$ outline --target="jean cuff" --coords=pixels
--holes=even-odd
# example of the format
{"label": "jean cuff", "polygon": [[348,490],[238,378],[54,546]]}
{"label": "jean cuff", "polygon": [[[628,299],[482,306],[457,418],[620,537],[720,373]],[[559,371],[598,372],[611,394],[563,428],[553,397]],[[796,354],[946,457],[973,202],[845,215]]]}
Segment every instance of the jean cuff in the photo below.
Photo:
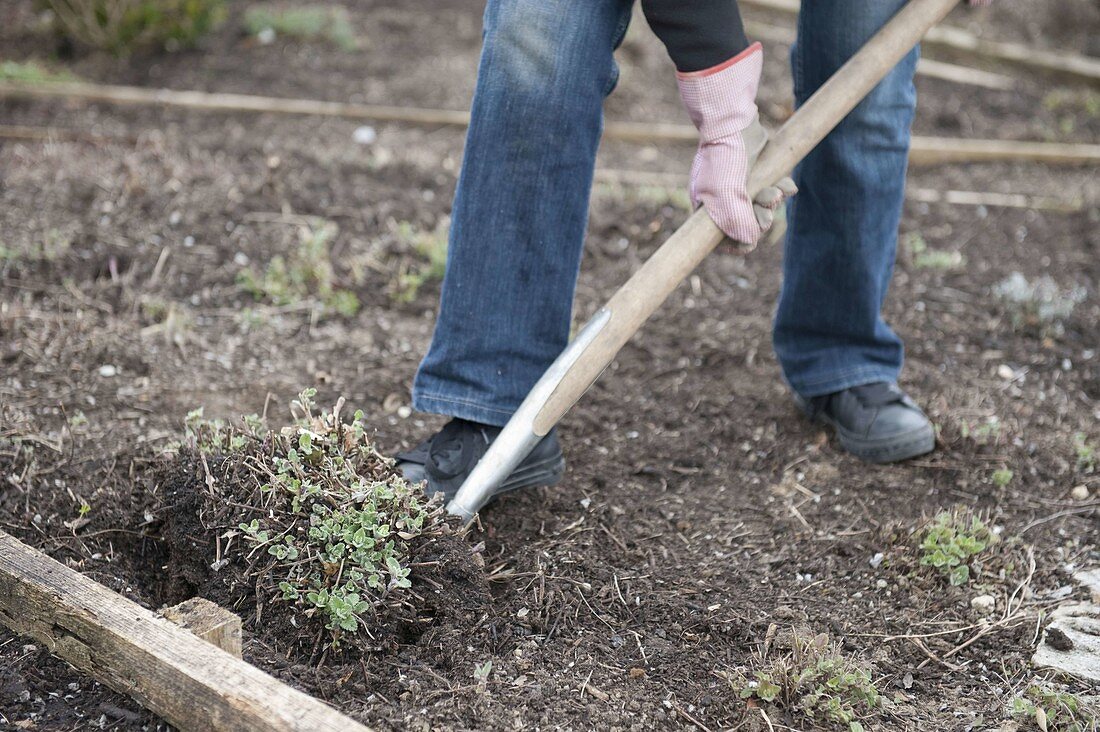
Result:
{"label": "jean cuff", "polygon": [[893,369],[878,367],[861,367],[843,371],[833,375],[808,381],[797,381],[785,378],[790,389],[801,398],[808,399],[834,393],[857,386],[881,382],[897,383],[898,371]]}
{"label": "jean cuff", "polygon": [[414,392],[412,407],[418,411],[442,415],[500,427],[504,426],[511,417],[516,409],[508,410],[487,406],[474,401]]}

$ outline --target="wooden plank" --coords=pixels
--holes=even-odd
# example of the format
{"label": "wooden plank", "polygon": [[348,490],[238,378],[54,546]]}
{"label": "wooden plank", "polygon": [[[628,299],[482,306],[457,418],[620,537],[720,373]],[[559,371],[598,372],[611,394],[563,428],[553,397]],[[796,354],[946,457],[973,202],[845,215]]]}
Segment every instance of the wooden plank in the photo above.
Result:
{"label": "wooden plank", "polygon": [[914,165],[927,165],[957,162],[1027,161],[1058,165],[1094,165],[1100,162],[1100,145],[1094,144],[1033,142],[1027,141],[962,139],[954,138],[913,136],[910,150],[910,162]]}
{"label": "wooden plank", "polygon": [[196,597],[162,610],[161,615],[189,632],[239,659],[242,658],[242,624],[239,616],[204,598]]}
{"label": "wooden plank", "polygon": [[[921,43],[926,46],[934,46],[977,57],[1020,65],[1051,73],[1085,80],[1095,84],[1100,82],[1100,60],[1078,55],[1058,53],[1034,48],[1020,44],[982,39],[960,29],[946,26],[939,26],[928,33]],[[790,14],[798,14],[800,7],[800,0],[742,0],[744,5]]]}
{"label": "wooden plank", "polygon": [[[320,115],[416,124],[462,126],[469,122],[469,113],[457,111],[332,103],[314,100],[273,98],[247,95],[149,89],[80,83],[55,83],[32,85],[0,81],[0,97],[43,98],[54,97],[106,103],[178,107],[210,111]],[[913,136],[909,161],[916,166],[951,162],[982,162],[1008,160],[1039,162],[1054,165],[1088,165],[1100,162],[1100,145],[1088,144],[959,139]],[[698,133],[691,125],[668,123],[608,121],[603,128],[606,137],[635,142],[698,142]]]}
{"label": "wooden plank", "polygon": [[310,696],[292,688],[157,615],[0,531],[0,622],[17,633],[30,636],[81,671],[132,698],[182,730],[239,732],[255,730],[297,732],[324,730],[367,732],[367,728]]}
{"label": "wooden plank", "polygon": [[[916,70],[917,75],[968,85],[995,90],[1010,90],[1017,85],[1015,78],[982,70],[925,58],[920,58]],[[750,39],[786,45],[791,45],[795,39],[794,29],[746,20],[743,25]]]}

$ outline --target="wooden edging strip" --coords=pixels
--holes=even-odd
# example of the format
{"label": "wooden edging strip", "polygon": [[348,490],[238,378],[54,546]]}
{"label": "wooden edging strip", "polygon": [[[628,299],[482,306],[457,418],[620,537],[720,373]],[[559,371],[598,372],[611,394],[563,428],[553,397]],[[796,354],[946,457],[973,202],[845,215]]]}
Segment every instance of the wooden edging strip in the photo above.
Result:
{"label": "wooden edging strip", "polygon": [[116,690],[131,697],[182,730],[243,732],[247,730],[368,732],[368,728],[310,696],[292,688],[247,663],[236,658],[161,617],[0,531],[0,622],[17,633],[33,637],[70,664]]}
{"label": "wooden edging strip", "polygon": [[[80,82],[53,82],[33,85],[15,82],[0,82],[0,97],[76,99],[89,102],[174,107],[209,111],[265,113],[324,116],[341,118],[432,125],[467,126],[470,114],[462,111],[381,106],[245,95],[93,84]],[[952,162],[985,162],[1007,160],[1039,162],[1055,165],[1085,165],[1100,162],[1100,145],[1014,141],[978,140],[913,136],[909,161],[916,166]],[[669,142],[697,142],[698,134],[692,125],[609,121],[604,126],[605,136],[640,143]],[[37,140],[42,134],[18,127],[11,136]]]}
{"label": "wooden edging strip", "polygon": [[[919,58],[916,71],[917,75],[944,80],[959,84],[975,86],[998,91],[1011,90],[1017,85],[1016,79],[1012,77],[969,67],[923,58]],[[746,20],[743,28],[753,40],[790,45],[795,41],[796,35],[794,29]]]}
{"label": "wooden edging strip", "polygon": [[[941,25],[930,30],[921,43],[927,46],[936,46],[978,57],[1012,63],[1053,73],[1083,79],[1094,84],[1100,82],[1100,59],[1068,54],[1061,54],[1014,43],[986,40],[959,29]],[[741,0],[745,5],[784,13],[797,14],[800,8],[800,0]]]}

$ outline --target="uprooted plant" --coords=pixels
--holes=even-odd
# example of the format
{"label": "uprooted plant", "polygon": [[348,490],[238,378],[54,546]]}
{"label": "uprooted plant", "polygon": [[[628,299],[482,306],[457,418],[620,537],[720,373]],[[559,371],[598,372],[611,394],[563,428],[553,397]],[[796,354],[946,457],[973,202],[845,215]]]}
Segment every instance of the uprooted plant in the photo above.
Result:
{"label": "uprooted plant", "polygon": [[[349,423],[341,419],[342,398],[331,411],[319,412],[313,401],[315,391],[307,388],[292,405],[293,424],[278,431],[268,429],[265,419],[251,415],[237,425],[203,418],[202,409],[189,413],[186,423],[187,444],[204,467],[208,509],[215,514],[212,528],[219,533],[219,558],[214,566],[232,563],[244,568],[244,586],[255,586],[258,595],[291,608],[290,624],[327,633],[328,645],[338,647],[343,640],[361,633],[369,637],[374,620],[387,609],[402,604],[402,592],[411,586],[411,549],[449,531],[439,504],[425,501],[417,488],[392,471],[392,461],[380,455],[365,433],[359,411]],[[233,496],[221,495],[222,483],[233,484]],[[229,477],[219,482],[214,473]]]}

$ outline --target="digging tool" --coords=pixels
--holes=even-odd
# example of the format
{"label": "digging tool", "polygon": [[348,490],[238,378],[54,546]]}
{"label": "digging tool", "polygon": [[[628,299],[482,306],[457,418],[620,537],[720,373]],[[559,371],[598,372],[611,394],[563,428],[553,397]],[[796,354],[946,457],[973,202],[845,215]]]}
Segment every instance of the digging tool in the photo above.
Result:
{"label": "digging tool", "polygon": [[[449,513],[471,521],[495,490],[588,389],[625,344],[676,287],[725,237],[701,207],[670,237],[590,320],[545,372],[448,505]],[[762,151],[749,177],[749,198],[786,175],[807,155],[960,0],[910,0],[872,39],[825,83],[781,128]]]}

